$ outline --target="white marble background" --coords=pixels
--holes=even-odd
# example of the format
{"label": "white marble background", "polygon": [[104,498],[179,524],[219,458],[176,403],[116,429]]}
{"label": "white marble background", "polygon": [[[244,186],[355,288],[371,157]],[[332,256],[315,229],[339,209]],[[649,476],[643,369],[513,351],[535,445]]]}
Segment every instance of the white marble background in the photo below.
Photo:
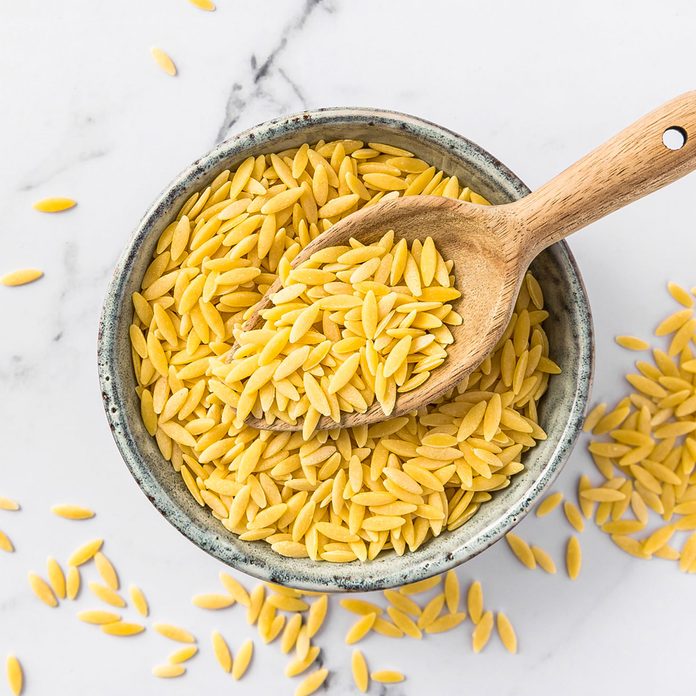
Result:
{"label": "white marble background", "polygon": [[[0,273],[30,264],[45,269],[45,279],[23,289],[0,289],[0,493],[22,501],[21,513],[0,512],[0,527],[13,538],[18,552],[0,557],[0,659],[12,649],[20,656],[27,672],[26,694],[187,694],[204,692],[249,694],[292,693],[278,648],[260,644],[247,678],[236,685],[215,666],[208,639],[211,627],[219,627],[234,647],[253,634],[239,608],[211,615],[191,607],[191,594],[216,588],[219,565],[173,530],[142,495],[119,458],[102,413],[95,367],[96,323],[105,286],[123,244],[153,197],[177,172],[227,134],[280,114],[321,106],[371,105],[411,112],[457,130],[491,151],[534,187],[647,110],[694,85],[696,5],[691,1],[605,0],[520,2],[317,0],[219,0],[217,13],[203,13],[183,0],[92,2],[85,0],[0,2]],[[369,637],[363,644],[371,666],[401,668],[409,680],[387,689],[374,685],[370,693],[412,696],[424,694],[684,694],[693,693],[694,579],[680,574],[673,563],[636,561],[621,553],[595,528],[581,535],[586,564],[577,582],[523,569],[502,543],[460,569],[461,580],[482,579],[489,607],[506,611],[519,631],[520,655],[508,656],[495,638],[482,656],[471,654],[469,627],[418,642]],[[624,389],[620,376],[633,358],[612,343],[615,332],[646,336],[672,304],[663,287],[669,278],[690,286],[696,284],[696,178],[692,176],[581,233],[570,242],[587,284],[597,327],[596,399],[617,400]],[[151,631],[133,639],[113,639],[74,619],[75,610],[96,604],[85,593],[76,604],[49,611],[30,594],[25,577],[29,568],[43,572],[47,553],[63,560],[78,543],[101,535],[125,582],[138,582],[150,597],[154,619],[185,624],[198,634],[203,648],[183,679],[162,683],[149,673],[175,646]],[[354,693],[343,636],[350,619],[337,606],[320,637],[325,665],[332,670],[328,694]],[[520,527],[523,536],[550,549],[559,561],[569,528],[558,513],[544,520],[528,519]],[[51,517],[48,507],[59,500],[85,503],[99,511],[93,522],[72,523]],[[80,205],[69,213],[50,217],[31,210],[32,201],[55,194],[75,197]],[[580,471],[592,469],[581,442],[556,486],[572,492]],[[181,74],[173,80],[158,70],[147,53],[151,45],[162,45],[176,60]]]}

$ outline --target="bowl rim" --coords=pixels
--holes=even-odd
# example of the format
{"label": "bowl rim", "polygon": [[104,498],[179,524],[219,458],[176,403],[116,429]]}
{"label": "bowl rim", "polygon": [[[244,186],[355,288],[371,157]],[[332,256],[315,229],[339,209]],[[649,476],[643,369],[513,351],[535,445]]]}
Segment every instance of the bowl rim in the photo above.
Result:
{"label": "bowl rim", "polygon": [[[168,491],[151,472],[149,463],[123,425],[119,413],[127,408],[112,359],[118,343],[117,316],[124,303],[127,269],[148,237],[155,221],[169,211],[168,198],[175,192],[190,188],[192,180],[214,173],[223,161],[233,159],[252,146],[256,147],[279,131],[300,132],[304,124],[325,125],[349,120],[363,122],[366,126],[387,125],[425,134],[430,141],[436,141],[453,149],[466,149],[485,166],[491,180],[513,190],[522,198],[531,191],[509,168],[477,144],[455,132],[424,119],[396,111],[365,107],[331,107],[305,111],[265,121],[222,141],[179,173],[156,198],[141,219],[119,258],[108,285],[99,322],[97,345],[98,374],[104,409],[115,442],[122,458],[141,489],[159,512],[182,534],[199,547],[223,563],[263,581],[279,582],[301,589],[335,592],[380,590],[423,579],[446,571],[474,557],[499,540],[529,512],[540,495],[554,480],[567,460],[581,429],[589,398],[594,370],[594,329],[587,293],[575,259],[565,241],[556,245],[567,263],[570,283],[579,302],[578,310],[581,316],[578,367],[574,396],[565,425],[542,473],[517,501],[471,542],[449,550],[444,558],[420,560],[418,552],[407,552],[413,561],[407,572],[384,573],[366,579],[362,573],[341,573],[336,564],[320,563],[315,566],[332,566],[333,573],[303,573],[282,571],[239,553],[232,557],[222,552],[216,535],[206,539],[170,496]],[[341,564],[345,569],[353,564]]]}

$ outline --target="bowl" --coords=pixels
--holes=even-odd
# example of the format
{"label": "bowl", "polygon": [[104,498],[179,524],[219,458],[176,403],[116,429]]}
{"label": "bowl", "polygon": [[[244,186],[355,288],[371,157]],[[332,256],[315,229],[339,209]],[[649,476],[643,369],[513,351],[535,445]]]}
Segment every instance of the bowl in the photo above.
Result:
{"label": "bowl", "polygon": [[240,541],[194,501],[179,475],[163,457],[141,421],[128,332],[132,317],[131,293],[137,290],[159,236],[191,192],[207,185],[222,169],[234,167],[249,156],[278,151],[321,139],[349,138],[384,142],[413,151],[419,157],[465,182],[496,205],[511,202],[530,193],[520,179],[490,154],[467,139],[447,129],[409,115],[373,109],[337,108],[312,111],[268,121],[225,141],[188,167],[160,194],[141,221],[118,262],[107,291],[99,327],[98,350],[99,379],[107,418],[120,454],[143,492],[172,525],[199,547],[226,564],[258,578],[300,589],[324,591],[367,591],[387,588],[424,579],[449,569],[477,555],[506,534],[522,519],[565,464],[580,430],[589,395],[593,368],[593,329],[587,296],[576,264],[565,242],[550,247],[533,262],[532,269],[546,294],[550,316],[545,324],[550,343],[550,354],[560,365],[563,373],[552,378],[539,410],[540,422],[549,437],[524,455],[525,470],[514,476],[509,487],[496,493],[471,520],[453,532],[447,532],[399,558],[394,552],[384,552],[373,561],[338,564],[280,557],[266,543]]}

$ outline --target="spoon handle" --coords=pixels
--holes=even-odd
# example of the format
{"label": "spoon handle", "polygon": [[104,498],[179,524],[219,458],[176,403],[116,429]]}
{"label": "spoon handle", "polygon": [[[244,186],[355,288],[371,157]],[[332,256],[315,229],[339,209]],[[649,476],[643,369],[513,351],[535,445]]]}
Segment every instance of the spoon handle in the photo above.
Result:
{"label": "spoon handle", "polygon": [[537,190],[507,207],[522,224],[521,246],[530,260],[548,246],[618,209],[680,178],[696,168],[696,91],[690,91],[666,103],[637,121],[584,157]]}

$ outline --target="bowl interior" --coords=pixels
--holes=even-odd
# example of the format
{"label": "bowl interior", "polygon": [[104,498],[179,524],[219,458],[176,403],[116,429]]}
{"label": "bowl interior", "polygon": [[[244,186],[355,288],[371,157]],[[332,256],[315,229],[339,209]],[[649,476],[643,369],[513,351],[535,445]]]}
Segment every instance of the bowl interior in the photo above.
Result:
{"label": "bowl interior", "polygon": [[481,552],[515,525],[554,478],[567,457],[579,431],[587,400],[592,374],[592,327],[587,298],[576,265],[565,243],[555,245],[536,258],[531,268],[543,288],[550,316],[545,325],[550,343],[550,356],[561,366],[563,373],[552,378],[540,406],[539,418],[549,437],[524,455],[525,470],[513,477],[510,487],[496,493],[469,522],[453,532],[447,532],[402,557],[387,551],[371,562],[343,564],[317,563],[307,559],[289,559],[278,556],[263,542],[242,542],[195,502],[178,474],[163,457],[141,421],[132,366],[128,330],[133,314],[130,296],[138,287],[160,234],[192,192],[208,184],[222,169],[234,167],[248,156],[277,151],[321,139],[351,138],[384,142],[411,150],[419,157],[454,176],[496,204],[508,203],[529,193],[525,185],[493,157],[461,136],[416,118],[390,112],[354,109],[328,109],[270,121],[224,142],[183,172],[160,196],[145,215],[117,265],[105,302],[99,333],[99,373],[106,412],[119,450],[141,488],[165,517],[193,542],[225,563],[264,580],[311,590],[374,590],[412,582],[444,571]]}

